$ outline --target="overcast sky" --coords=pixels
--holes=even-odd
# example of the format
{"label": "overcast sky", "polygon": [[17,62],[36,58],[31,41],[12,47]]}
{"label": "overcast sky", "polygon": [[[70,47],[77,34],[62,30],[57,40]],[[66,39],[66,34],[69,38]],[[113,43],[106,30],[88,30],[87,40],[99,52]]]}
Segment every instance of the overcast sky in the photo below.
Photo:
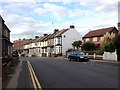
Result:
{"label": "overcast sky", "polygon": [[58,29],[69,28],[70,25],[75,25],[76,30],[77,30],[81,33],[82,37],[84,35],[91,30],[114,26],[117,28],[118,18],[118,1],[120,0],[46,0],[46,2],[43,0],[2,0],[0,3],[0,13],[5,21],[6,24],[11,31],[11,41],[13,41],[20,38],[32,38],[36,35],[41,35],[44,33],[52,33],[54,29]]}

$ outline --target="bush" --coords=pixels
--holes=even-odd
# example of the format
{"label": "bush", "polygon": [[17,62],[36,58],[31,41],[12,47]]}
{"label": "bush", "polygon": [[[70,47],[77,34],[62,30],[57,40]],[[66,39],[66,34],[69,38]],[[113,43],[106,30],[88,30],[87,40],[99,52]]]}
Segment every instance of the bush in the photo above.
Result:
{"label": "bush", "polygon": [[104,48],[101,49],[95,53],[98,55],[103,55],[104,53]]}
{"label": "bush", "polygon": [[84,44],[83,42],[82,49],[88,51],[92,51],[96,49],[96,47],[94,43],[89,42],[85,42]]}
{"label": "bush", "polygon": [[105,51],[108,52],[115,52],[115,45],[111,42],[109,43],[105,43],[104,48]]}

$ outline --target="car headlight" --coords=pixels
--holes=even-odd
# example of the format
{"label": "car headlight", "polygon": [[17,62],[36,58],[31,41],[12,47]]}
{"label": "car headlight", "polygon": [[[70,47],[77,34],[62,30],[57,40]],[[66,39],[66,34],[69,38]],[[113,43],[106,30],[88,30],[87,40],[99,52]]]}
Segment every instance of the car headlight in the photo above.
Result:
{"label": "car headlight", "polygon": [[85,58],[81,56],[80,58]]}

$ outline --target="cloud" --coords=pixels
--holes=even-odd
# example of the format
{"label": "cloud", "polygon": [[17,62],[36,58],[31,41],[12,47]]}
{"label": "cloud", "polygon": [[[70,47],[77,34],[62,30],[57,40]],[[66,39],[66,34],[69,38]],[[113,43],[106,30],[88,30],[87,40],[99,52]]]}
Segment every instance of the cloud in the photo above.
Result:
{"label": "cloud", "polygon": [[62,19],[67,13],[68,11],[68,9],[64,8],[64,7],[53,4],[49,3],[44,3],[43,6],[35,9],[34,12],[38,14],[43,16],[50,17],[50,16],[53,17],[58,20]]}
{"label": "cloud", "polygon": [[[83,34],[83,35],[89,31],[89,29],[93,29],[92,30],[104,27],[115,26],[117,25],[117,7],[115,1],[110,0],[110,2],[108,3],[104,1],[97,1],[99,2],[88,0],[84,0],[77,3],[79,6],[75,6],[75,3],[71,1],[65,0],[64,2],[59,4],[57,3],[49,3],[51,2],[43,3],[34,2],[28,3],[14,3],[16,2],[10,3],[3,3],[2,9],[0,9],[0,13],[4,13],[2,15],[4,20],[8,27],[11,31],[11,39],[12,41],[16,39],[23,38],[32,38],[36,35],[41,35],[44,33],[52,33],[55,28],[58,29],[68,28],[69,26],[70,25],[74,23],[75,26],[78,31]],[[53,25],[52,23],[53,21]]]}
{"label": "cloud", "polygon": [[88,14],[89,14],[89,10],[76,9],[72,11],[72,10],[69,11],[69,15],[68,15],[71,19],[73,17],[84,16]]}

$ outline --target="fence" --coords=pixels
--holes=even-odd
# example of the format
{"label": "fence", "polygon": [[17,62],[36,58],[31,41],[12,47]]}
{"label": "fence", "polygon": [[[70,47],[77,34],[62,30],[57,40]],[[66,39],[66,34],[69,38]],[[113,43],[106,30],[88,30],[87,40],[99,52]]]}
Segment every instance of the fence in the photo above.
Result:
{"label": "fence", "polygon": [[92,55],[88,55],[90,59],[92,59],[103,60],[103,56],[102,55],[98,55],[94,54]]}

